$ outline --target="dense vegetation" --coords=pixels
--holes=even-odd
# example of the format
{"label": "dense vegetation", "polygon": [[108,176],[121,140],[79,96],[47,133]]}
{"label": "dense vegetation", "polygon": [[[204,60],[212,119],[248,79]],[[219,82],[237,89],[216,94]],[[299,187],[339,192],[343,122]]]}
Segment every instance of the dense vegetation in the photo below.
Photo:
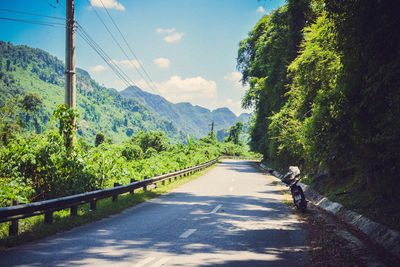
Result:
{"label": "dense vegetation", "polygon": [[[255,113],[250,132],[252,148],[264,155],[265,160],[282,168],[292,165],[301,165],[310,176],[319,178],[312,183],[331,193],[348,193],[341,199],[354,208],[366,208],[373,217],[375,212],[384,217],[399,213],[398,204],[400,197],[394,185],[399,180],[400,164],[400,76],[398,72],[400,63],[400,20],[396,8],[396,1],[353,0],[349,1],[317,0],[288,0],[286,5],[263,17],[240,45],[238,56],[238,68],[243,74],[243,82],[251,85],[242,101],[243,107],[254,107]],[[379,213],[381,205],[393,208],[385,214]],[[396,218],[395,224],[400,225],[400,218]]]}
{"label": "dense vegetation", "polygon": [[[42,100],[41,105],[37,106],[34,117],[24,110],[14,115],[24,124],[27,131],[35,129],[38,133],[43,132],[50,126],[51,116],[57,105],[64,103],[64,64],[57,58],[42,50],[20,45],[18,46],[0,41],[0,108],[9,109],[13,107],[12,101],[19,96],[23,96],[28,93],[37,94]],[[125,139],[142,130],[149,131],[163,131],[174,142],[184,140],[186,135],[182,132],[170,121],[161,118],[134,99],[123,98],[117,91],[100,86],[92,79],[86,71],[77,68],[77,107],[80,112],[78,135],[91,140],[97,133],[102,131],[109,136],[116,142],[120,142]]]}
{"label": "dense vegetation", "polygon": [[[26,202],[43,200],[88,191],[94,188],[104,188],[112,186],[116,182],[127,185],[131,178],[140,180],[147,176],[153,176],[199,164],[223,154],[230,155],[251,155],[245,148],[244,142],[239,142],[240,131],[235,132],[235,139],[218,142],[214,133],[195,142],[194,137],[188,137],[176,127],[173,122],[161,118],[155,113],[134,99],[122,97],[117,91],[100,86],[83,70],[78,69],[77,80],[77,109],[69,109],[63,105],[64,99],[64,65],[60,60],[41,50],[0,41],[0,206],[8,206],[11,200]],[[77,132],[70,124],[77,117]],[[231,138],[227,129],[220,137]]]}
{"label": "dense vegetation", "polygon": [[[95,145],[88,144],[83,138],[77,138],[76,146],[72,145],[72,141],[76,135],[69,124],[78,113],[60,104],[54,114],[53,120],[58,121],[58,131],[54,129],[38,134],[34,132],[26,133],[22,130],[14,132],[13,136],[4,136],[3,141],[0,145],[0,206],[8,206],[11,200],[26,202],[36,201],[74,194],[92,190],[94,188],[104,188],[111,187],[116,182],[123,184],[129,183],[131,178],[138,180],[149,177],[200,164],[212,159],[222,154],[229,155],[253,155],[245,150],[243,144],[228,142],[222,143],[218,142],[213,134],[194,142],[193,138],[188,137],[187,144],[171,145],[164,132],[140,131],[127,140],[119,144],[113,144],[111,138],[101,133],[97,133]],[[18,101],[25,104],[26,96]],[[240,133],[236,132],[235,137]]]}

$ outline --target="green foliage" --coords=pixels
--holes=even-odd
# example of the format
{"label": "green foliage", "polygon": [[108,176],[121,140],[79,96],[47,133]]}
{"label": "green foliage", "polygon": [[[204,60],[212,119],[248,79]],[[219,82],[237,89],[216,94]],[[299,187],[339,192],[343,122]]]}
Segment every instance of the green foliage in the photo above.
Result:
{"label": "green foliage", "polygon": [[112,138],[111,138],[100,132],[101,133],[97,133],[95,137],[95,145],[96,147],[103,143],[104,142],[108,144],[112,144],[113,142]]}
{"label": "green foliage", "polygon": [[194,149],[194,140],[193,136],[191,136],[187,135],[187,146],[188,144],[187,152],[190,153],[190,151]]}
{"label": "green foliage", "polygon": [[149,147],[145,152],[144,154],[144,158],[146,158],[147,159],[152,157],[156,155],[157,153],[157,152],[153,147]]}
{"label": "green foliage", "polygon": [[160,131],[156,132],[151,132],[153,131],[145,132],[141,131],[131,137],[131,141],[132,143],[136,143],[141,147],[142,151],[146,151],[150,148],[153,148],[156,152],[160,152],[168,149],[169,146],[167,137],[166,137],[165,133]]}
{"label": "green foliage", "polygon": [[135,160],[140,160],[143,156],[143,152],[140,146],[136,144],[129,144],[124,147],[122,151],[122,156],[124,156],[128,161]]}
{"label": "green foliage", "polygon": [[91,186],[93,176],[88,173],[81,162],[79,152],[76,156],[65,158],[66,150],[63,143],[63,139],[55,132],[48,132],[43,135],[17,136],[9,142],[7,146],[3,147],[0,151],[0,173],[2,173],[3,185],[6,191],[18,184],[18,188],[12,190],[15,192],[22,192],[21,197],[26,200],[33,201],[68,195],[89,190]]}
{"label": "green foliage", "polygon": [[18,112],[20,109],[20,98],[18,95],[17,97],[9,99],[1,106],[0,111],[1,120],[0,121],[0,136],[2,145],[7,145],[10,139],[16,136],[19,132],[21,132],[23,128],[23,124],[21,120]]}
{"label": "green foliage", "polygon": [[67,150],[67,152],[69,155],[71,151],[74,144],[73,143],[76,133],[75,125],[76,123],[76,119],[78,118],[79,114],[78,110],[74,108],[69,108],[67,105],[63,104],[61,105],[57,105],[57,109],[54,111],[53,116],[59,120],[59,132],[61,136],[63,136],[64,140],[64,144]]}
{"label": "green foliage", "polygon": [[372,205],[397,205],[400,196],[392,185],[398,182],[400,170],[400,77],[396,71],[400,66],[400,55],[397,51],[400,44],[399,19],[395,1],[356,0],[352,1],[314,0],[310,1],[288,1],[287,5],[262,18],[239,47],[238,68],[243,74],[243,82],[251,85],[242,101],[243,107],[255,107],[255,116],[250,126],[251,147],[264,154],[265,160],[272,161],[282,167],[304,163],[305,171],[312,177],[319,176],[319,171],[323,170],[327,177],[314,183],[317,187],[323,184],[330,190],[340,190],[341,186],[355,193],[349,198]]}
{"label": "green foliage", "polygon": [[289,7],[286,5],[263,17],[249,34],[249,37],[241,42],[239,47],[237,63],[238,68],[243,74],[243,83],[249,83],[249,87],[242,101],[242,107],[247,108],[254,107],[254,119],[251,125],[250,130],[251,140],[250,145],[253,150],[264,154],[265,158],[273,158],[277,147],[276,142],[268,132],[268,127],[271,122],[267,119],[279,111],[284,104],[288,81],[287,76],[287,64],[294,59],[297,53],[297,47],[299,44],[297,28],[302,26],[297,24],[295,28],[291,26],[294,19],[298,23],[305,23],[303,17],[306,10],[308,10],[308,1],[302,1],[297,4],[289,0]]}
{"label": "green foliage", "polygon": [[105,139],[105,135],[102,133],[97,133],[95,139],[95,145],[96,147],[103,143]]}
{"label": "green foliage", "polygon": [[[189,167],[203,163],[222,154],[240,156],[253,156],[243,146],[232,143],[220,143],[210,136],[205,137],[196,142],[190,138],[190,150],[185,144],[169,145],[168,140],[162,132],[140,132],[132,137],[131,141],[120,144],[102,143],[97,146],[89,146],[85,140],[79,138],[76,146],[71,148],[71,153],[66,157],[67,149],[64,145],[64,140],[59,131],[49,131],[43,134],[17,135],[5,146],[0,147],[0,194],[2,198],[1,205],[6,206],[13,200],[28,202],[53,198],[89,191],[95,188],[105,188],[112,187],[114,183],[127,184],[132,177],[137,180]],[[144,153],[142,148],[146,149]]]}
{"label": "green foliage", "polygon": [[35,92],[36,93],[27,93],[24,97],[21,102],[22,106],[23,109],[28,112],[33,112],[43,103],[43,99],[39,93]]}
{"label": "green foliage", "polygon": [[239,144],[240,141],[239,136],[240,138],[240,134],[244,126],[242,122],[238,121],[235,125],[231,126],[228,139],[226,140],[229,142],[233,142],[235,144]]}

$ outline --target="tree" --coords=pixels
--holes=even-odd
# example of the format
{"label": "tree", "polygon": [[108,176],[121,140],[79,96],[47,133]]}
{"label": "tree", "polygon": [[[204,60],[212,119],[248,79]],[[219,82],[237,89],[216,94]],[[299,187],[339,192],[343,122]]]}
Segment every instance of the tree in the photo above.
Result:
{"label": "tree", "polygon": [[62,105],[57,105],[57,109],[55,110],[53,114],[53,118],[57,118],[59,121],[59,131],[60,135],[64,138],[64,143],[66,150],[69,155],[71,154],[74,146],[74,139],[76,134],[76,130],[73,123],[79,115],[78,110],[74,108],[70,108],[66,105],[64,104],[60,104]]}
{"label": "tree", "polygon": [[[35,92],[36,93],[27,93],[24,97],[21,102],[23,110],[25,110],[28,114],[32,114],[36,133],[40,133],[40,126],[38,120],[37,112],[38,108],[42,106],[43,102],[43,99],[39,93]],[[27,114],[27,119],[29,119],[28,115]]]}
{"label": "tree", "polygon": [[240,134],[243,129],[244,126],[242,122],[240,121],[238,121],[235,125],[231,126],[228,139],[228,142],[233,142],[235,144],[239,144],[240,140],[239,141]]}
{"label": "tree", "polygon": [[102,133],[97,133],[95,139],[95,145],[96,147],[103,143],[105,139],[105,135]]}

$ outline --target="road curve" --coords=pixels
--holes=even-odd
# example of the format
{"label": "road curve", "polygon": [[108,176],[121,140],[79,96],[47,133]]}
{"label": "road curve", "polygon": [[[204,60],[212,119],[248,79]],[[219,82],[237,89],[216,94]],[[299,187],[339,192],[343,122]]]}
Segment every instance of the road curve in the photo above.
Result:
{"label": "road curve", "polygon": [[287,206],[282,203],[282,196],[278,188],[272,184],[272,178],[261,173],[249,161],[223,160],[220,164],[203,176],[180,187],[170,193],[128,209],[120,214],[46,238],[37,242],[0,252],[0,266],[7,266],[138,266],[305,266],[307,258],[307,249],[304,244],[306,232]]}

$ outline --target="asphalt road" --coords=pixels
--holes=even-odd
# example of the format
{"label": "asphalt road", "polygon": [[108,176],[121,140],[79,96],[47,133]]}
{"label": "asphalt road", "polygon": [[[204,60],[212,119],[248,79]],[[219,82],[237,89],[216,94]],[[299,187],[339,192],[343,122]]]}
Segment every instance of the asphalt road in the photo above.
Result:
{"label": "asphalt road", "polygon": [[273,178],[259,172],[251,163],[246,161],[225,160],[203,176],[184,185],[170,193],[128,209],[121,213],[94,223],[79,227],[67,232],[61,233],[27,245],[0,252],[0,266],[80,266],[84,265],[99,266],[304,266],[307,260],[307,249],[304,244],[306,233],[290,210],[282,201],[283,197],[276,186],[272,184]]}

